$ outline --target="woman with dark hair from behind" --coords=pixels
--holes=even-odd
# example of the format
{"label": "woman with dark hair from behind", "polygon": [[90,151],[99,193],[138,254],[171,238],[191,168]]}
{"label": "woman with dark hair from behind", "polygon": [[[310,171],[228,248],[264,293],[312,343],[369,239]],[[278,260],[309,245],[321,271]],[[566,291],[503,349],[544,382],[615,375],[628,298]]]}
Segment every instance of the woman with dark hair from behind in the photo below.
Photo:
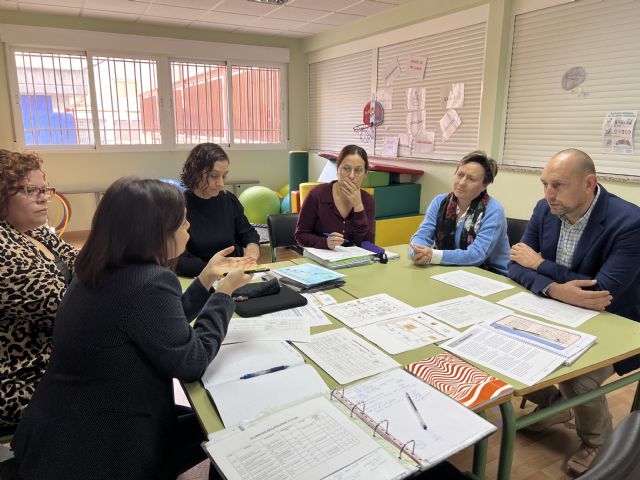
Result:
{"label": "woman with dark hair from behind", "polygon": [[437,195],[432,201],[418,230],[411,238],[410,256],[416,265],[436,264],[449,265],[470,265],[479,266],[506,276],[510,250],[507,233],[507,223],[502,205],[487,193],[487,188],[493,181],[498,171],[497,163],[481,151],[475,151],[463,156],[454,172],[452,193]]}
{"label": "woman with dark hair from behind", "polygon": [[336,161],[337,171],[337,180],[330,183],[319,185],[311,190],[301,208],[295,233],[296,242],[301,246],[334,250],[336,246],[346,244],[359,246],[363,241],[374,242],[375,211],[375,201],[372,195],[360,189],[369,167],[367,152],[357,145],[347,145],[341,151]]}
{"label": "woman with dark hair from behind", "polygon": [[185,196],[188,220],[190,224],[190,238],[184,253],[179,257],[176,269],[176,274],[192,277],[197,275],[215,253],[230,245],[239,247],[231,254],[234,256],[242,254],[239,249],[243,249],[247,258],[257,261],[259,254],[259,236],[244,214],[244,210],[238,199],[231,193],[224,190],[224,182],[230,168],[229,158],[226,153],[219,145],[212,143],[202,143],[193,148],[184,164],[181,179],[186,188]]}
{"label": "woman with dark hair from behind", "polygon": [[[225,257],[234,247],[224,249],[213,257],[184,293],[175,274],[166,268],[167,262],[181,254],[189,237],[183,196],[176,187],[160,181],[129,177],[118,180],[107,190],[96,211],[88,239],[76,262],[74,278],[58,310],[53,336],[53,351],[51,361],[19,425],[12,443],[23,479],[71,480],[76,479],[173,479],[206,457],[199,443],[204,440],[193,413],[174,404],[172,377],[189,382],[197,381],[216,354],[225,335],[235,305],[229,295],[252,278],[243,272],[246,261]],[[210,295],[212,284],[230,269],[230,274],[220,280],[216,292]],[[188,322],[198,315],[192,328]]]}

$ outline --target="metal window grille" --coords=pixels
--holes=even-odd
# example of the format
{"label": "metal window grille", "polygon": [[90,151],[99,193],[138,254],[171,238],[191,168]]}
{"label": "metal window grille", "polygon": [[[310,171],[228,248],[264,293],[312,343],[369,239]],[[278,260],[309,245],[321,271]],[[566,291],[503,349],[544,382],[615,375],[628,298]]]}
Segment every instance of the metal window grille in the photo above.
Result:
{"label": "metal window grille", "polygon": [[229,143],[227,113],[227,91],[226,66],[213,64],[178,61],[172,61],[171,65],[176,144],[195,144],[204,142]]}
{"label": "metal window grille", "polygon": [[240,66],[232,66],[233,142],[243,144],[257,144],[280,143],[282,138],[281,125],[281,85],[279,68]]}
{"label": "metal window grille", "polygon": [[161,136],[159,114],[157,68],[155,60],[95,56],[93,60],[94,80],[99,124],[100,138],[101,144],[110,145],[161,144]]}
{"label": "metal window grille", "polygon": [[91,109],[91,104],[86,57],[81,54],[51,53],[33,52],[21,50],[14,52],[25,144],[30,145],[90,145],[94,143]]}

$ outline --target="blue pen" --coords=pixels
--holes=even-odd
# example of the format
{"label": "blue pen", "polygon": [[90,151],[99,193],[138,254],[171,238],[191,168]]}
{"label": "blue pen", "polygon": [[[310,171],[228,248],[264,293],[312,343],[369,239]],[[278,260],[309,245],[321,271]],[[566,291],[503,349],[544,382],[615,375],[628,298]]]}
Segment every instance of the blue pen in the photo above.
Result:
{"label": "blue pen", "polygon": [[267,374],[283,370],[289,367],[286,365],[281,365],[283,366],[278,366],[267,369],[260,371],[246,374],[241,376],[240,379],[248,379]]}
{"label": "blue pen", "polygon": [[[332,233],[327,232],[323,232],[323,235],[326,237],[328,237],[332,236]],[[348,239],[344,239],[344,244],[348,244],[349,242],[349,240]]]}

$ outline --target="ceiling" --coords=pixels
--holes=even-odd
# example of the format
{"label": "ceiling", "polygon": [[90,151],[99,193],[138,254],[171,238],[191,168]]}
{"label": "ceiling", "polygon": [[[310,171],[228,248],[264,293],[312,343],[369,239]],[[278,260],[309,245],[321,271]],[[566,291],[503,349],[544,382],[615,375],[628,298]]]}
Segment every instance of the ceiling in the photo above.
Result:
{"label": "ceiling", "polygon": [[372,15],[394,8],[409,0],[290,0],[286,5],[276,5],[257,3],[247,0],[0,0],[0,9],[59,14],[79,17],[111,19],[123,21],[208,29],[220,31],[300,38],[308,36]]}

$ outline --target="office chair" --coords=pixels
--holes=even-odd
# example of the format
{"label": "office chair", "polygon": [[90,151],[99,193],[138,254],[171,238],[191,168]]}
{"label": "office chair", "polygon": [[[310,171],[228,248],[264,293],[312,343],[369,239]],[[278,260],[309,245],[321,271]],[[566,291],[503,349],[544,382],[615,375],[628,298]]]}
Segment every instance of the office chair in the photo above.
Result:
{"label": "office chair", "polygon": [[614,430],[598,452],[589,470],[578,478],[582,480],[626,480],[640,478],[640,441],[640,411],[634,411],[621,422]]}
{"label": "office chair", "polygon": [[509,218],[507,218],[507,233],[509,241],[509,245],[512,246],[520,241],[526,230],[528,224],[528,220]]}
{"label": "office chair", "polygon": [[285,214],[269,215],[267,218],[267,225],[270,241],[271,261],[276,263],[276,247],[290,247],[301,254],[301,249],[297,245],[294,235],[298,217],[297,213]]}

